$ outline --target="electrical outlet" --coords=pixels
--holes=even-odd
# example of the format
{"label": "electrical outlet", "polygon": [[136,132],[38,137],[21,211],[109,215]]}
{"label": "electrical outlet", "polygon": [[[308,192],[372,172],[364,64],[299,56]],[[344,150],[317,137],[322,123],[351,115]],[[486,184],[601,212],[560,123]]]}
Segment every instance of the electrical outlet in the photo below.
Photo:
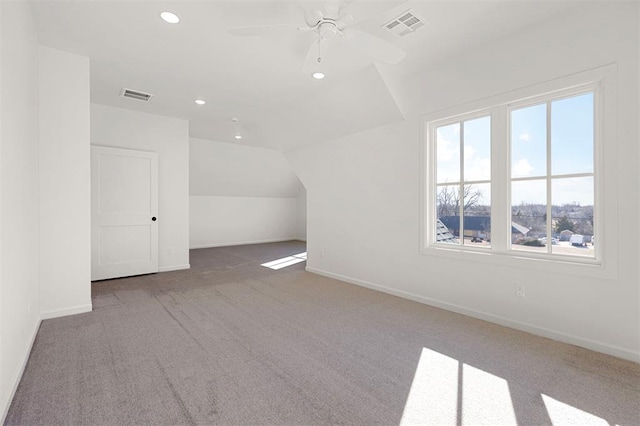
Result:
{"label": "electrical outlet", "polygon": [[515,295],[519,297],[525,297],[525,286],[521,284],[516,284],[515,287]]}
{"label": "electrical outlet", "polygon": [[170,255],[171,254],[174,254],[174,249],[173,247],[169,247],[168,251]]}
{"label": "electrical outlet", "polygon": [[325,255],[325,254],[324,250],[321,250],[320,255],[322,257],[326,256]]}

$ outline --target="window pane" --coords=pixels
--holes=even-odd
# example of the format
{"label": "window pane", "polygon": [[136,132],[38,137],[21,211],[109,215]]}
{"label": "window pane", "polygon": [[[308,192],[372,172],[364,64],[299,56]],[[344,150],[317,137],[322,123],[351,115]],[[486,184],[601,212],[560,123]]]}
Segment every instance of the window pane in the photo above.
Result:
{"label": "window pane", "polygon": [[553,228],[558,240],[558,244],[552,246],[552,253],[594,257],[593,237],[594,233],[593,225],[594,221],[593,215],[594,185],[593,177],[582,177],[580,178],[561,178],[552,180],[552,212]]}
{"label": "window pane", "polygon": [[539,179],[537,180],[512,182],[511,187],[512,213],[511,234],[512,250],[540,252],[545,254],[547,251],[545,243],[539,239],[546,236],[546,226],[547,222],[546,205],[546,179]]}
{"label": "window pane", "polygon": [[594,123],[593,92],[582,95],[555,101],[551,103],[551,126],[552,174],[593,173],[594,141]]}
{"label": "window pane", "polygon": [[491,170],[490,166],[491,158],[490,143],[491,145],[491,121],[489,116],[480,118],[464,122],[464,180],[469,181],[490,180],[491,176]]}
{"label": "window pane", "polygon": [[463,244],[480,247],[490,247],[491,233],[491,203],[490,184],[468,184],[464,186],[464,219],[463,224],[464,232],[464,237]]}
{"label": "window pane", "polygon": [[511,177],[546,176],[546,104],[540,104],[512,111],[511,115]]}
{"label": "window pane", "polygon": [[436,225],[436,236],[437,242],[459,243],[458,239],[460,226],[460,204],[459,199],[460,185],[444,185],[437,187],[437,198],[436,203],[438,222]]}
{"label": "window pane", "polygon": [[437,163],[436,167],[437,175],[437,183],[460,182],[460,123],[456,123],[451,125],[439,127],[437,129]]}

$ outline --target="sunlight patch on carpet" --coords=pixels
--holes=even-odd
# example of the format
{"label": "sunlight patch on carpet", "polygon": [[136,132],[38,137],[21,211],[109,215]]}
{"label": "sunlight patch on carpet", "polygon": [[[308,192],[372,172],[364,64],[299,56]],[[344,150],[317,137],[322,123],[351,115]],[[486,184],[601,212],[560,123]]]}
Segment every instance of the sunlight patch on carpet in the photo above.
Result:
{"label": "sunlight patch on carpet", "polygon": [[462,399],[462,425],[476,425],[480,424],[493,425],[518,425],[507,380],[464,363],[461,393]]}
{"label": "sunlight patch on carpet", "polygon": [[[401,426],[433,424],[442,425],[517,425],[518,421],[514,408],[508,381],[503,378],[427,348],[423,348],[416,369],[400,422]],[[541,394],[548,415],[553,425],[605,426],[609,424],[606,420],[578,408],[555,399],[545,394]]]}
{"label": "sunlight patch on carpet", "polygon": [[457,424],[458,378],[459,361],[423,347],[422,352],[404,409],[400,424],[404,426],[423,424]]}
{"label": "sunlight patch on carpet", "polygon": [[543,394],[541,395],[550,418],[554,426],[570,425],[593,426],[607,426],[610,424],[607,421],[590,413],[584,411],[578,408],[557,400],[547,395]]}
{"label": "sunlight patch on carpet", "polygon": [[448,425],[475,425],[479,424],[496,425],[518,425],[512,402],[507,381],[494,375],[427,348],[423,348],[405,406],[400,424],[404,426],[429,424]]}
{"label": "sunlight patch on carpet", "polygon": [[307,260],[307,252],[303,252],[275,260],[265,263],[260,265],[274,270],[278,270],[288,266],[290,266]]}

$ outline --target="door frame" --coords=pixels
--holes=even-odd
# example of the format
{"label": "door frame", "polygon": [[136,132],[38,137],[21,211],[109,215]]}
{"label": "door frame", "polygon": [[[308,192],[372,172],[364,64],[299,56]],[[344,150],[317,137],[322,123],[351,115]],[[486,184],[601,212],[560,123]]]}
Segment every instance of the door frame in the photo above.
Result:
{"label": "door frame", "polygon": [[[160,218],[158,214],[158,156],[156,152],[96,145],[91,145],[91,271],[91,277],[92,281],[158,272],[159,248],[158,230]],[[99,220],[98,198],[94,186],[99,176],[99,154],[118,155],[149,159],[151,166],[150,213],[146,223],[139,224],[149,224],[151,239],[150,244],[152,248],[151,253],[150,265],[143,270],[130,264],[121,264],[113,266],[114,272],[106,274],[99,270],[98,258],[99,252],[99,242],[97,233]],[[158,220],[152,221],[152,217]]]}

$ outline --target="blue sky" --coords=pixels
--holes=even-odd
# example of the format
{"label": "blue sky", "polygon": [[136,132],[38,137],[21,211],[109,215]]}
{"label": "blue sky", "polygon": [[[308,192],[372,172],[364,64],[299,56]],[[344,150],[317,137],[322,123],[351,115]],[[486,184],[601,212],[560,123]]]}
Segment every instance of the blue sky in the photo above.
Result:
{"label": "blue sky", "polygon": [[[547,154],[546,150],[547,126],[551,125],[551,166],[553,175],[588,173],[593,172],[593,94],[589,93],[551,102],[551,124],[547,123],[547,103],[534,105],[512,111],[511,118],[511,169],[512,177],[542,177],[546,175]],[[484,117],[464,122],[464,156],[465,180],[486,180],[490,178],[490,117]],[[460,181],[460,124],[454,124],[437,128],[437,183]],[[552,203],[556,205],[576,202],[582,205],[593,205],[593,178],[573,178],[554,179],[552,186]],[[513,183],[512,204],[517,205],[523,202],[546,204],[546,186],[543,181]]]}
{"label": "blue sky", "polygon": [[[588,173],[593,172],[593,93],[576,96],[551,102],[551,124],[547,123],[546,103],[532,106],[512,111],[511,118],[512,127],[511,138],[511,163],[512,177],[530,177],[546,175],[546,141],[547,125],[551,126],[551,170],[553,175]],[[593,205],[593,178],[568,178],[555,180],[552,186],[552,204],[557,205],[575,202],[584,205]],[[538,190],[540,184],[532,183],[515,185],[512,192],[512,204],[545,202],[546,191]],[[521,192],[520,187],[527,190]]]}
{"label": "blue sky", "polygon": [[[552,175],[593,172],[593,93],[582,95],[555,101],[551,103],[551,151]],[[546,109],[546,104],[539,104],[513,111],[511,116],[512,130],[511,134],[512,152],[511,164],[512,168],[512,177],[541,176],[546,175],[546,134],[547,130]]]}

